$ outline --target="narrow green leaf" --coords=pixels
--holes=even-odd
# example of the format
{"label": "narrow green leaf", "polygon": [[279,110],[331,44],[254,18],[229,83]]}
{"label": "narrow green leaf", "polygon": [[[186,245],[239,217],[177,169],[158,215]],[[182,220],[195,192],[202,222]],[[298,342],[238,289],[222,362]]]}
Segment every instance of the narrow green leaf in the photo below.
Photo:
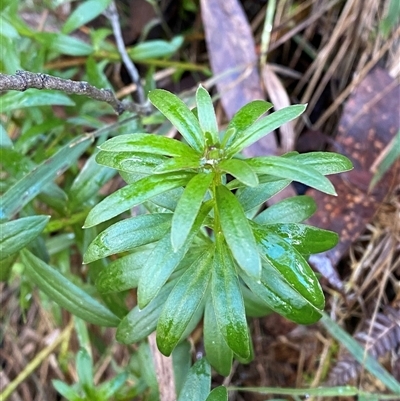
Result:
{"label": "narrow green leaf", "polygon": [[313,324],[321,318],[321,311],[316,308],[307,301],[296,289],[291,286],[281,273],[268,263],[264,263],[262,273],[261,280],[257,280],[243,273],[242,272],[241,277],[254,294],[265,301],[272,310],[290,320],[300,324]]}
{"label": "narrow green leaf", "polygon": [[248,164],[252,167],[255,172],[259,174],[269,174],[278,177],[295,181],[297,181],[323,192],[332,195],[336,195],[335,189],[330,181],[316,169],[313,168],[297,161],[291,160],[291,158],[287,158],[275,156],[269,156],[267,157],[258,157],[247,160]]}
{"label": "narrow green leaf", "polygon": [[176,395],[178,397],[180,393],[187,376],[192,363],[191,358],[191,345],[189,341],[186,340],[177,345],[172,354],[173,364],[174,376]]}
{"label": "narrow green leaf", "polygon": [[161,313],[163,307],[172,289],[178,281],[175,279],[165,284],[154,299],[143,309],[136,306],[124,317],[118,326],[116,336],[117,341],[123,344],[130,344],[138,342],[144,339],[156,329],[158,319]]}
{"label": "narrow green leaf", "polygon": [[199,212],[205,195],[214,177],[214,173],[199,173],[192,178],[186,186],[173,214],[171,230],[171,240],[173,248],[175,252],[180,249],[185,242]]}
{"label": "narrow green leaf", "polygon": [[71,386],[70,386],[63,382],[59,380],[52,380],[52,383],[57,392],[59,393],[69,401],[81,401],[82,399],[78,392]]}
{"label": "narrow green leaf", "polygon": [[233,354],[232,350],[230,349],[220,331],[216,318],[214,308],[211,297],[210,297],[206,303],[203,328],[204,334],[204,345],[206,353],[206,358],[213,368],[220,374],[224,376],[228,376],[231,370]]}
{"label": "narrow green leaf", "polygon": [[96,287],[100,293],[104,294],[116,292],[120,292],[137,287],[143,266],[147,260],[153,248],[144,247],[130,254],[120,258],[112,262],[99,273],[96,280]]}
{"label": "narrow green leaf", "polygon": [[252,276],[259,277],[261,273],[261,264],[255,239],[249,223],[240,204],[235,196],[224,186],[221,185],[216,188],[216,198],[218,218],[220,219],[221,228],[227,243],[235,259],[241,268]]}
{"label": "narrow green leaf", "polygon": [[282,238],[270,231],[267,235],[262,235],[255,229],[255,234],[263,257],[268,262],[282,274],[290,285],[314,306],[318,309],[323,309],[325,304],[324,296],[318,280],[315,274],[307,262],[302,255]]}
{"label": "narrow green leaf", "polygon": [[86,202],[96,196],[101,187],[106,183],[114,176],[116,175],[116,171],[112,169],[98,165],[95,160],[96,156],[91,156],[86,162],[84,166],[74,180],[69,191],[70,208],[75,209],[81,206]]}
{"label": "narrow green leaf", "polygon": [[197,153],[202,153],[205,145],[205,138],[198,121],[196,118],[183,101],[176,96],[169,92],[161,89],[155,89],[149,93],[149,99],[154,106],[173,124],[185,139],[191,148],[192,147]]}
{"label": "narrow green leaf", "polygon": [[266,182],[261,183],[256,187],[251,187],[239,188],[236,192],[236,196],[242,207],[245,212],[247,212],[259,206],[265,202],[273,196],[281,191],[289,185],[291,181],[283,179],[278,179],[275,177],[269,176],[270,180]]}
{"label": "narrow green leaf", "polygon": [[197,112],[200,125],[204,133],[210,133],[212,141],[208,145],[210,146],[219,143],[218,132],[218,127],[215,113],[211,97],[210,96],[206,89],[204,89],[200,84],[196,92]]}
{"label": "narrow green leaf", "polygon": [[400,394],[400,383],[381,366],[378,361],[366,352],[366,351],[356,340],[325,314],[324,313],[321,321],[329,333],[341,343],[339,344],[343,344],[355,359],[376,378],[380,380],[387,388],[396,394]]}
{"label": "narrow green leaf", "polygon": [[[276,394],[287,395],[294,399],[299,399],[301,395],[306,398],[311,397],[337,397],[342,398],[346,396],[350,397],[360,395],[361,391],[355,387],[351,386],[323,387],[299,389],[295,388],[267,387],[244,387],[242,386],[238,387],[230,386],[228,390],[236,391],[240,391],[256,393],[263,394]],[[387,400],[396,401],[388,395]],[[381,395],[380,400],[383,401],[385,396],[386,395]]]}
{"label": "narrow green leaf", "polygon": [[233,352],[243,358],[248,358],[250,354],[247,324],[243,299],[240,289],[236,268],[231,255],[221,235],[216,233],[216,251],[214,256],[212,280],[211,291],[215,313],[219,328],[226,342]]}
{"label": "narrow green leaf", "polygon": [[338,242],[339,237],[337,233],[331,231],[320,229],[316,227],[295,223],[278,223],[274,224],[269,224],[261,226],[254,224],[252,226],[254,231],[257,232],[257,237],[263,237],[266,242],[269,239],[271,234],[277,235],[284,240],[299,252],[304,255],[308,255],[326,251],[334,247]]}
{"label": "narrow green leaf", "polygon": [[351,161],[346,157],[340,154],[335,153],[331,152],[308,152],[310,153],[296,154],[290,153],[281,156],[298,162],[299,163],[313,168],[321,174],[326,175],[335,174],[347,171],[353,169],[353,165]]}
{"label": "narrow green leaf", "polygon": [[246,312],[246,316],[253,317],[263,317],[268,315],[272,313],[272,311],[268,304],[262,299],[254,293],[248,289],[249,288],[242,284],[240,289],[242,294]]}
{"label": "narrow green leaf", "polygon": [[195,363],[189,371],[186,381],[181,391],[178,401],[185,401],[189,400],[194,401],[205,401],[210,392],[211,382],[211,368],[205,358],[202,358]]}
{"label": "narrow green leaf", "polygon": [[62,93],[54,92],[44,92],[38,93],[38,91],[34,89],[29,89],[24,92],[9,92],[1,96],[0,101],[0,110],[4,113],[24,108],[44,106],[52,106],[57,105],[72,106],[76,104],[66,95]]}
{"label": "narrow green leaf", "polygon": [[164,355],[169,356],[181,338],[194,313],[200,304],[208,286],[211,274],[211,268],[212,252],[211,250],[204,252],[185,272],[181,277],[168,298],[161,313],[157,326],[157,344],[159,349]]}
{"label": "narrow green leaf", "polygon": [[90,140],[85,140],[79,141],[80,138],[73,140],[62,148],[53,156],[42,163],[10,188],[7,191],[0,200],[0,221],[4,219],[9,219],[40,193],[44,186],[48,184],[72,165],[84,152],[90,146]]}
{"label": "narrow green leaf", "polygon": [[76,367],[77,373],[79,380],[79,382],[83,388],[86,393],[89,393],[94,390],[93,367],[93,362],[91,356],[85,348],[80,348],[76,356]]}
{"label": "narrow green leaf", "polygon": [[274,112],[251,125],[246,129],[236,135],[233,141],[226,151],[227,157],[232,156],[254,143],[266,135],[279,127],[285,123],[290,121],[296,118],[303,113],[306,108],[306,105],[292,105]]}
{"label": "narrow green leaf", "polygon": [[153,251],[150,255],[143,269],[143,273],[140,279],[138,289],[138,305],[142,308],[150,302],[180,263],[185,263],[189,261],[193,262],[192,257],[198,257],[193,251],[186,255],[189,249],[191,244],[195,237],[211,207],[211,203],[205,203],[202,207],[182,247],[175,253],[172,247],[171,236],[168,232],[157,244]]}
{"label": "narrow green leaf", "polygon": [[66,310],[88,322],[102,326],[108,326],[113,327],[117,326],[120,320],[107,308],[70,281],[60,273],[26,250],[21,250],[21,256],[22,262],[25,266],[25,270],[30,279],[51,299]]}
{"label": "narrow green leaf", "polygon": [[227,388],[223,386],[220,386],[213,389],[207,398],[206,401],[228,401],[228,393]]}
{"label": "narrow green leaf", "polygon": [[112,0],[88,0],[83,3],[79,4],[77,8],[72,12],[63,26],[62,31],[64,34],[68,34],[92,20],[101,14],[109,4]]}
{"label": "narrow green leaf", "polygon": [[162,163],[169,159],[164,156],[149,153],[129,152],[105,151],[100,150],[95,157],[98,164],[110,167],[117,170],[132,173],[153,174],[154,170]]}
{"label": "narrow green leaf", "polygon": [[193,177],[193,173],[179,172],[148,176],[124,187],[110,195],[92,209],[88,215],[83,228],[87,228],[108,220],[135,206],[136,206],[153,197],[167,191],[184,185]]}
{"label": "narrow green leaf", "polygon": [[4,259],[23,248],[41,233],[46,226],[51,216],[29,216],[14,220],[4,223],[0,223],[0,260]]}
{"label": "narrow green leaf", "polygon": [[126,152],[139,153],[148,153],[153,155],[178,156],[199,156],[196,152],[187,145],[175,139],[153,134],[139,133],[129,134],[121,135],[111,138],[100,146],[100,149],[104,151]]}
{"label": "narrow green leaf", "polygon": [[171,41],[159,40],[147,40],[143,42],[137,44],[128,50],[129,55],[133,61],[141,61],[149,59],[157,58],[168,57],[172,56],[181,46],[184,40],[183,36],[175,36]]}
{"label": "narrow green leaf", "polygon": [[108,400],[118,392],[118,390],[122,388],[129,376],[127,372],[122,372],[117,375],[110,380],[102,383],[98,385],[98,392],[102,398],[102,399],[107,400]]}
{"label": "narrow green leaf", "polygon": [[256,217],[254,221],[259,224],[287,223],[299,223],[307,219],[313,215],[317,208],[317,205],[312,197],[306,195],[302,195],[285,199],[275,204],[270,206]]}
{"label": "narrow green leaf", "polygon": [[74,56],[86,56],[94,52],[93,46],[77,38],[59,33],[45,32],[35,32],[34,39],[38,41],[44,47],[55,52],[65,55]]}
{"label": "narrow green leaf", "polygon": [[[234,141],[236,137],[241,135],[243,131],[250,127],[259,117],[273,107],[272,104],[263,100],[256,100],[249,103],[244,106],[234,115],[227,128],[226,133],[223,140],[224,147],[229,147]],[[229,135],[230,130],[234,130],[234,134]]]}
{"label": "narrow green leaf", "polygon": [[390,168],[394,164],[396,160],[400,158],[400,129],[396,135],[389,144],[384,152],[385,156],[379,163],[377,167],[376,171],[371,181],[369,187],[370,191],[376,184]]}
{"label": "narrow green leaf", "polygon": [[228,159],[219,163],[219,168],[223,171],[230,174],[245,185],[247,186],[254,187],[258,186],[259,182],[256,174],[253,170],[245,161],[237,159]]}
{"label": "narrow green leaf", "polygon": [[85,253],[83,262],[86,264],[105,257],[115,254],[131,250],[140,246],[157,241],[162,238],[170,227],[172,217],[172,213],[158,213],[154,214],[141,215],[118,222],[109,227],[97,236],[92,242]]}
{"label": "narrow green leaf", "polygon": [[193,169],[198,169],[202,166],[201,161],[198,156],[194,157],[177,157],[171,158],[165,161],[157,167],[154,171],[154,173],[164,173],[174,171]]}
{"label": "narrow green leaf", "polygon": [[[0,123],[0,146],[2,153],[4,150],[5,149],[11,149],[13,146],[13,142],[7,133],[3,126],[4,125]],[[1,25],[1,21],[0,23]]]}

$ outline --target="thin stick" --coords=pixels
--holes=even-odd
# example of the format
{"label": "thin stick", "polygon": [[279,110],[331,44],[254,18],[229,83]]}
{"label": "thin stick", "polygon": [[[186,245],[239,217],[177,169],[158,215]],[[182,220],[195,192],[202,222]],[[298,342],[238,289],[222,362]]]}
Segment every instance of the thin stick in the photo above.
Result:
{"label": "thin stick", "polygon": [[275,13],[276,5],[276,0],[273,0],[269,2],[266,10],[264,26],[261,39],[261,48],[260,67],[262,68],[266,63],[268,50],[270,42],[271,32],[273,28],[273,22]]}
{"label": "thin stick", "polygon": [[138,102],[142,105],[146,104],[146,99],[143,88],[141,84],[140,77],[138,71],[136,67],[130,58],[126,50],[122,35],[118,12],[114,1],[112,1],[109,6],[104,13],[104,14],[110,21],[115,38],[118,50],[121,56],[122,60],[133,83],[135,83],[137,87]]}
{"label": "thin stick", "polygon": [[70,336],[74,326],[72,319],[63,331],[52,344],[51,344],[38,353],[35,357],[25,368],[0,394],[0,399],[5,401],[24,380],[31,375],[36,368],[59,346],[62,342],[67,340]]}
{"label": "thin stick", "polygon": [[172,357],[168,358],[161,354],[157,347],[156,340],[156,333],[154,332],[148,336],[148,340],[152,355],[155,367],[161,401],[176,401],[175,384],[174,376],[173,372]]}
{"label": "thin stick", "polygon": [[64,79],[41,73],[35,73],[27,71],[17,71],[15,75],[0,74],[0,92],[11,90],[24,91],[28,89],[46,89],[59,90],[69,94],[84,95],[95,100],[102,101],[110,104],[118,115],[122,114],[125,110],[140,114],[147,114],[147,106],[141,105],[128,101],[118,101],[111,90],[107,89],[99,89],[91,85],[84,81],[73,81],[68,79]]}

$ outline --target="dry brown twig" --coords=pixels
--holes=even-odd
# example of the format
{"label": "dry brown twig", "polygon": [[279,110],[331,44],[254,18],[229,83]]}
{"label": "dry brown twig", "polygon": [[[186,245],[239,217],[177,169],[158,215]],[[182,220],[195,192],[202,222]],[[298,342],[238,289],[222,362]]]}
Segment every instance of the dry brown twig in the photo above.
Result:
{"label": "dry brown twig", "polygon": [[147,114],[149,110],[149,104],[139,104],[129,101],[121,101],[117,99],[111,90],[107,89],[99,89],[84,81],[76,81],[64,79],[41,73],[35,73],[27,71],[17,71],[15,75],[0,74],[0,92],[11,90],[22,91],[29,89],[43,89],[60,90],[67,94],[83,95],[99,101],[105,102],[111,105],[117,114],[119,115],[126,111],[142,114]]}

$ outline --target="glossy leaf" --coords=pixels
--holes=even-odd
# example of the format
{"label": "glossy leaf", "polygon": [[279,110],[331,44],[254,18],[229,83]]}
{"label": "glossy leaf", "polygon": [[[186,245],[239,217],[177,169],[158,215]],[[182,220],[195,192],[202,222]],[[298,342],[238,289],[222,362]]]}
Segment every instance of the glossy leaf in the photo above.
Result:
{"label": "glossy leaf", "polygon": [[204,357],[195,363],[189,371],[188,375],[177,401],[185,401],[189,400],[194,401],[205,401],[210,392],[211,382],[211,369],[208,363]]}
{"label": "glossy leaf", "polygon": [[194,175],[190,173],[167,173],[169,174],[152,175],[141,179],[132,184],[130,184],[111,194],[91,210],[84,224],[84,229],[108,220],[135,206],[136,206],[153,197],[169,190],[185,185]]}
{"label": "glossy leaf", "polygon": [[245,212],[247,212],[255,208],[265,202],[273,196],[281,191],[289,185],[291,181],[283,179],[276,179],[275,177],[269,176],[270,180],[266,182],[260,184],[256,187],[251,187],[239,188],[236,192],[236,196],[242,207]]}
{"label": "glossy leaf", "polygon": [[245,186],[256,187],[259,183],[258,178],[256,174],[253,170],[245,161],[238,159],[230,159],[222,161],[218,166],[221,170],[234,176],[238,181],[242,182]]}
{"label": "glossy leaf", "polygon": [[185,272],[181,277],[169,296],[162,310],[157,326],[157,344],[159,349],[164,355],[169,356],[181,338],[192,317],[199,305],[205,293],[210,279],[212,254],[211,250],[202,254]]}
{"label": "glossy leaf", "polygon": [[28,217],[24,217],[4,223],[0,223],[0,260],[4,259],[23,248],[41,233],[46,226],[51,216],[30,216]]}
{"label": "glossy leaf", "polygon": [[148,153],[153,155],[176,156],[198,156],[198,154],[185,144],[175,139],[153,134],[137,133],[133,134],[120,135],[110,139],[101,145],[100,149],[104,151],[142,153]]}
{"label": "glossy leaf", "polygon": [[219,142],[218,135],[218,127],[215,113],[211,97],[210,96],[206,89],[204,89],[200,84],[196,92],[197,112],[200,125],[204,133],[209,133],[211,137],[212,141],[207,145],[209,146],[217,144]]}
{"label": "glossy leaf", "polygon": [[322,311],[316,308],[305,299],[296,289],[291,286],[281,273],[268,263],[264,263],[261,280],[257,280],[245,274],[240,275],[243,280],[253,293],[266,302],[272,310],[278,313],[288,319],[300,324],[310,324],[314,323],[320,319]]}
{"label": "glossy leaf", "polygon": [[189,109],[184,102],[171,93],[161,89],[155,89],[149,93],[149,99],[154,106],[174,125],[184,138],[189,145],[192,148],[199,153],[203,152],[205,144],[205,138],[198,121],[194,115]]}
{"label": "glossy leaf", "polygon": [[275,204],[270,206],[256,217],[254,221],[259,224],[287,223],[299,223],[309,218],[315,213],[317,206],[313,198],[306,195],[298,196],[285,199]]}
{"label": "glossy leaf", "polygon": [[254,143],[269,133],[278,128],[283,124],[296,118],[303,113],[306,107],[305,105],[292,105],[279,110],[265,117],[251,125],[248,128],[236,135],[233,141],[226,151],[227,156],[231,156],[239,152],[246,147],[247,147]]}
{"label": "glossy leaf", "polygon": [[250,166],[259,174],[270,174],[282,178],[300,182],[306,185],[331,195],[336,195],[335,189],[329,180],[317,170],[312,167],[304,165],[297,161],[276,156],[270,156],[266,157],[259,157],[247,160]]}
{"label": "glossy leaf", "polygon": [[138,305],[142,309],[152,301],[177,267],[187,252],[187,246],[185,249],[181,248],[177,253],[173,251],[169,232],[164,235],[164,236],[156,245],[151,253],[142,269],[142,273],[139,280],[138,287]]}
{"label": "glossy leaf", "polygon": [[211,297],[207,301],[205,309],[203,326],[204,336],[204,345],[206,353],[206,358],[213,368],[220,374],[224,376],[228,376],[231,370],[232,364],[233,353],[227,344],[219,329],[215,314],[214,308]]}
{"label": "glossy leaf", "polygon": [[347,171],[353,169],[353,165],[351,161],[346,157],[340,154],[335,153],[331,152],[308,152],[310,153],[296,154],[289,154],[283,155],[283,157],[296,161],[302,164],[313,168],[321,174],[326,175],[335,174]]}
{"label": "glossy leaf", "polygon": [[235,265],[231,255],[225,244],[221,235],[217,233],[216,244],[216,249],[214,257],[211,291],[216,319],[220,330],[227,344],[232,351],[243,358],[249,357],[250,353],[248,346],[249,342],[245,309]]}
{"label": "glossy leaf", "polygon": [[150,302],[158,292],[162,286],[168,279],[174,270],[186,255],[192,242],[201,226],[205,217],[210,210],[211,205],[205,204],[199,213],[182,247],[177,252],[173,251],[170,233],[167,233],[157,244],[153,251],[150,255],[143,269],[143,273],[140,279],[138,289],[138,305],[142,308]]}
{"label": "glossy leaf", "polygon": [[165,235],[170,226],[171,222],[172,214],[168,213],[158,213],[154,214],[141,215],[118,222],[109,227],[96,237],[89,246],[84,256],[84,263],[90,263],[96,260],[106,257],[110,255],[128,251],[140,246],[157,241]]}
{"label": "glossy leaf", "polygon": [[112,262],[99,273],[96,280],[96,286],[99,292],[104,294],[123,291],[137,287],[143,266],[148,258],[152,250],[151,248],[146,247],[120,258]]}
{"label": "glossy leaf", "polygon": [[156,196],[152,198],[151,197],[151,202],[158,206],[162,207],[171,211],[174,211],[179,200],[182,194],[184,189],[181,187],[179,187]]}
{"label": "glossy leaf", "polygon": [[255,100],[243,106],[240,110],[236,112],[232,119],[229,123],[226,131],[226,135],[228,134],[229,130],[233,129],[235,133],[228,138],[224,137],[223,142],[226,147],[230,146],[234,141],[236,136],[241,135],[242,131],[246,130],[249,127],[263,114],[273,107],[272,104],[263,100]]}
{"label": "glossy leaf", "polygon": [[88,322],[102,326],[109,326],[114,327],[118,325],[120,319],[116,316],[108,309],[77,286],[60,273],[26,250],[21,250],[21,259],[28,277],[51,299],[66,310]]}
{"label": "glossy leaf", "polygon": [[105,151],[100,150],[96,156],[96,162],[101,165],[110,167],[117,170],[132,173],[152,174],[159,165],[167,160],[165,156],[147,153],[129,152]]}
{"label": "glossy leaf", "polygon": [[261,273],[261,264],[257,246],[255,240],[252,230],[240,204],[234,195],[225,186],[221,185],[216,188],[216,197],[217,211],[223,233],[226,241],[235,259],[241,268],[249,274],[255,277],[259,277]]}
{"label": "glossy leaf", "polygon": [[0,220],[10,218],[19,211],[42,191],[43,187],[53,180],[71,166],[84,152],[90,146],[90,141],[86,140],[80,141],[75,139],[62,148],[53,156],[42,163],[7,190],[0,200]]}
{"label": "glossy leaf", "polygon": [[268,241],[271,234],[275,234],[282,238],[295,249],[302,254],[307,255],[323,252],[333,248],[338,242],[338,234],[334,232],[307,225],[295,223],[278,223],[274,224],[269,224],[261,226],[253,224],[253,226],[258,238],[264,237],[264,241]]}
{"label": "glossy leaf", "polygon": [[117,341],[124,344],[130,344],[138,342],[144,339],[156,329],[158,319],[161,313],[163,307],[172,289],[175,285],[177,280],[175,279],[165,284],[157,295],[146,307],[142,309],[136,306],[124,317],[118,326],[116,336]]}
{"label": "glossy leaf", "polygon": [[84,166],[74,180],[69,191],[70,207],[73,209],[80,207],[86,202],[96,196],[102,186],[108,182],[116,173],[116,171],[112,169],[98,165],[95,160],[96,156],[91,156],[86,162]]}
{"label": "glossy leaf", "polygon": [[266,302],[248,289],[245,285],[241,285],[241,291],[243,298],[244,303],[246,312],[246,316],[253,317],[263,317],[268,315],[272,313],[271,309]]}
{"label": "glossy leaf", "polygon": [[112,0],[88,0],[83,3],[79,4],[77,8],[72,12],[63,26],[62,31],[64,34],[68,34],[78,28],[82,26],[88,22],[92,20],[101,14],[109,4]]}
{"label": "glossy leaf", "polygon": [[293,247],[282,238],[270,231],[267,236],[261,235],[258,231],[254,231],[262,254],[266,261],[279,271],[285,278],[290,285],[315,307],[322,310],[325,304],[324,296],[321,287],[315,274],[303,256]]}
{"label": "glossy leaf", "polygon": [[213,389],[207,398],[206,401],[228,401],[228,393],[227,388],[223,386],[220,386]]}
{"label": "glossy leaf", "polygon": [[137,44],[128,50],[129,55],[133,61],[140,61],[155,58],[169,57],[173,55],[181,46],[183,42],[184,38],[181,36],[175,36],[171,41],[159,40],[147,40],[143,42]]}
{"label": "glossy leaf", "polygon": [[196,157],[179,157],[171,158],[165,161],[157,167],[154,171],[154,173],[163,173],[167,172],[183,170],[192,169],[198,169],[202,167],[201,162],[198,156]]}
{"label": "glossy leaf", "polygon": [[62,93],[56,92],[41,92],[39,96],[37,90],[32,89],[24,92],[9,92],[1,95],[0,102],[0,108],[3,114],[4,113],[25,108],[43,106],[63,105],[66,106],[74,106],[75,104],[68,96]]}
{"label": "glossy leaf", "polygon": [[206,174],[208,173],[199,173],[192,178],[188,183],[179,200],[172,218],[171,235],[171,240],[173,248],[175,252],[180,249],[185,242],[199,212],[205,195],[214,177],[214,173]]}

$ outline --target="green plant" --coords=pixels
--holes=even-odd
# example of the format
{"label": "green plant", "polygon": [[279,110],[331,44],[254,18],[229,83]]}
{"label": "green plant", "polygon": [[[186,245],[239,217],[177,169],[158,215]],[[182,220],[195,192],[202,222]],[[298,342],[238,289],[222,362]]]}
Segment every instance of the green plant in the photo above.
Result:
{"label": "green plant", "polygon": [[116,136],[102,144],[96,158],[99,164],[119,170],[128,185],[111,194],[92,209],[87,217],[84,227],[89,228],[109,220],[139,205],[145,206],[136,216],[114,223],[98,235],[89,246],[84,256],[84,263],[90,263],[114,254],[128,252],[99,273],[96,285],[103,294],[138,287],[138,304],[119,322],[116,339],[126,344],[143,340],[156,328],[158,346],[163,354],[170,355],[176,345],[190,333],[204,315],[204,330],[206,353],[210,363],[220,373],[229,374],[233,355],[245,361],[251,359],[251,343],[247,327],[246,310],[252,315],[263,315],[272,310],[298,323],[309,324],[318,320],[324,307],[324,296],[316,276],[306,261],[308,255],[328,250],[336,244],[338,234],[302,224],[315,210],[314,200],[306,196],[291,197],[259,213],[261,204],[295,180],[332,195],[336,192],[325,175],[349,170],[353,167],[348,159],[338,154],[317,152],[307,154],[289,153],[280,157],[272,156],[241,159],[239,152],[281,125],[299,116],[306,107],[301,105],[291,106],[260,118],[273,105],[264,101],[254,101],[239,110],[223,133],[219,133],[211,99],[207,91],[201,85],[196,92],[197,108],[192,111],[178,98],[165,90],[155,90],[149,93],[150,102],[181,132],[184,142],[153,134],[139,133]]}

